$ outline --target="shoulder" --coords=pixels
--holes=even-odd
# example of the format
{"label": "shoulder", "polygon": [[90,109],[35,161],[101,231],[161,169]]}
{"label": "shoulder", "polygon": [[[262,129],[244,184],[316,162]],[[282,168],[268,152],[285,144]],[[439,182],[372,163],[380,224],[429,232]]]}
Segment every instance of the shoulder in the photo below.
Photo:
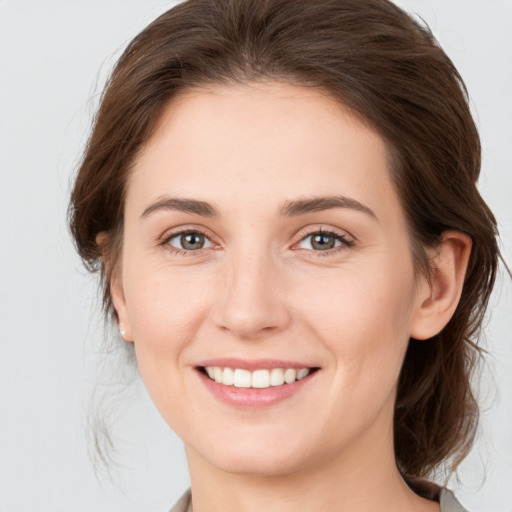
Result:
{"label": "shoulder", "polygon": [[459,502],[455,497],[452,491],[425,479],[408,475],[404,475],[404,479],[411,489],[417,494],[423,497],[440,503],[440,512],[468,512]]}
{"label": "shoulder", "polygon": [[[440,508],[440,512],[467,512],[457,500],[452,492],[446,488],[442,488],[439,494]],[[191,493],[189,488],[173,507],[169,512],[187,512],[189,508],[191,499]]]}
{"label": "shoulder", "polygon": [[181,497],[178,501],[172,508],[169,512],[187,512],[189,508],[191,499],[191,492],[189,488]]}
{"label": "shoulder", "polygon": [[440,492],[440,512],[467,512],[458,501],[450,490],[443,488]]}

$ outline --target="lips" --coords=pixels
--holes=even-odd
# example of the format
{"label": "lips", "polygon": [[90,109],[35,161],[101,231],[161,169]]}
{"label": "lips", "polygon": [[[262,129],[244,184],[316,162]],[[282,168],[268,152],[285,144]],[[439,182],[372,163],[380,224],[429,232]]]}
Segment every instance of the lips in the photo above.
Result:
{"label": "lips", "polygon": [[295,395],[302,389],[314,380],[314,376],[320,368],[302,363],[289,362],[280,360],[264,360],[252,361],[228,358],[205,361],[195,367],[201,380],[208,390],[220,400],[233,406],[253,407],[273,405]]}

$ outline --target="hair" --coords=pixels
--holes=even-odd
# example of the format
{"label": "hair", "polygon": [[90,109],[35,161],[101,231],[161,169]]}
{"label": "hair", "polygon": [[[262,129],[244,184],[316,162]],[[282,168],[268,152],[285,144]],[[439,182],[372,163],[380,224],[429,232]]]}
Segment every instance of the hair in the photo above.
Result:
{"label": "hair", "polygon": [[[119,263],[123,237],[123,212],[127,180],[132,164],[143,144],[150,138],[165,107],[180,92],[194,87],[275,81],[323,90],[375,129],[387,144],[391,176],[407,219],[412,255],[416,271],[428,276],[431,271],[425,248],[437,247],[445,230],[458,230],[472,239],[472,249],[461,297],[455,313],[442,332],[427,341],[410,340],[398,384],[394,421],[394,445],[397,465],[404,474],[426,476],[448,462],[453,471],[472,446],[478,422],[478,409],[470,381],[482,350],[478,343],[484,315],[496,275],[499,257],[496,221],[476,188],[481,162],[480,138],[470,111],[467,92],[459,73],[425,24],[418,22],[387,0],[189,0],[165,12],[132,40],[120,58],[107,83],[77,175],[70,202],[69,223],[79,253],[89,271],[100,271],[104,311],[116,322],[109,282]],[[98,235],[105,241],[99,246]]]}

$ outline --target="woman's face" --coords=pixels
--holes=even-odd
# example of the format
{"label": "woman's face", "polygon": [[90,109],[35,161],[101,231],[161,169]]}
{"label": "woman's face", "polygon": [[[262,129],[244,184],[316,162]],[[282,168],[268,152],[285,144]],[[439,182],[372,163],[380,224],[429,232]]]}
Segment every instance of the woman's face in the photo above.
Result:
{"label": "woman's face", "polygon": [[127,186],[124,241],[120,274],[114,283],[114,301],[128,341],[134,341],[141,374],[151,397],[165,420],[185,442],[190,459],[233,472],[267,475],[287,474],[358,457],[380,458],[392,452],[392,422],[397,379],[421,301],[417,291],[404,215],[391,182],[383,139],[338,103],[314,89],[271,83],[191,90],[176,98],[167,108],[154,135],[139,153]]}

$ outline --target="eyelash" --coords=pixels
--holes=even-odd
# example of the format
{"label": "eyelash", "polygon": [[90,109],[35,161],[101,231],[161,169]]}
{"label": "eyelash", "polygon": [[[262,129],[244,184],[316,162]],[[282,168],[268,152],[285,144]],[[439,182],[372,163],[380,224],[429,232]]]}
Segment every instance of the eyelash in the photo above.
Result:
{"label": "eyelash", "polygon": [[166,250],[171,254],[174,254],[182,256],[195,256],[202,251],[202,249],[194,250],[187,250],[181,249],[174,247],[169,244],[170,240],[178,236],[181,236],[189,234],[199,234],[210,240],[208,236],[205,232],[198,228],[188,229],[181,230],[171,233],[163,239],[160,245],[165,246]]}
{"label": "eyelash", "polygon": [[[314,253],[314,257],[320,257],[332,255],[353,246],[355,242],[347,237],[343,234],[332,230],[328,230],[320,228],[316,230],[305,233],[294,245],[295,246],[309,237],[316,235],[321,235],[333,238],[341,242],[340,246],[321,251],[305,249],[308,253]],[[190,234],[199,234],[211,241],[207,234],[199,228],[192,229],[186,229],[173,232],[164,238],[160,244],[160,245],[164,246],[169,253],[182,256],[196,256],[204,249],[188,250],[180,249],[170,245],[169,243],[174,237]]]}
{"label": "eyelash", "polygon": [[320,257],[332,255],[351,247],[354,245],[354,241],[350,239],[345,235],[339,232],[332,230],[319,228],[317,230],[306,232],[294,246],[298,245],[301,242],[309,237],[316,235],[321,235],[339,240],[342,244],[340,246],[325,250],[313,250],[305,249],[309,254],[313,253],[315,255],[311,257]]}

